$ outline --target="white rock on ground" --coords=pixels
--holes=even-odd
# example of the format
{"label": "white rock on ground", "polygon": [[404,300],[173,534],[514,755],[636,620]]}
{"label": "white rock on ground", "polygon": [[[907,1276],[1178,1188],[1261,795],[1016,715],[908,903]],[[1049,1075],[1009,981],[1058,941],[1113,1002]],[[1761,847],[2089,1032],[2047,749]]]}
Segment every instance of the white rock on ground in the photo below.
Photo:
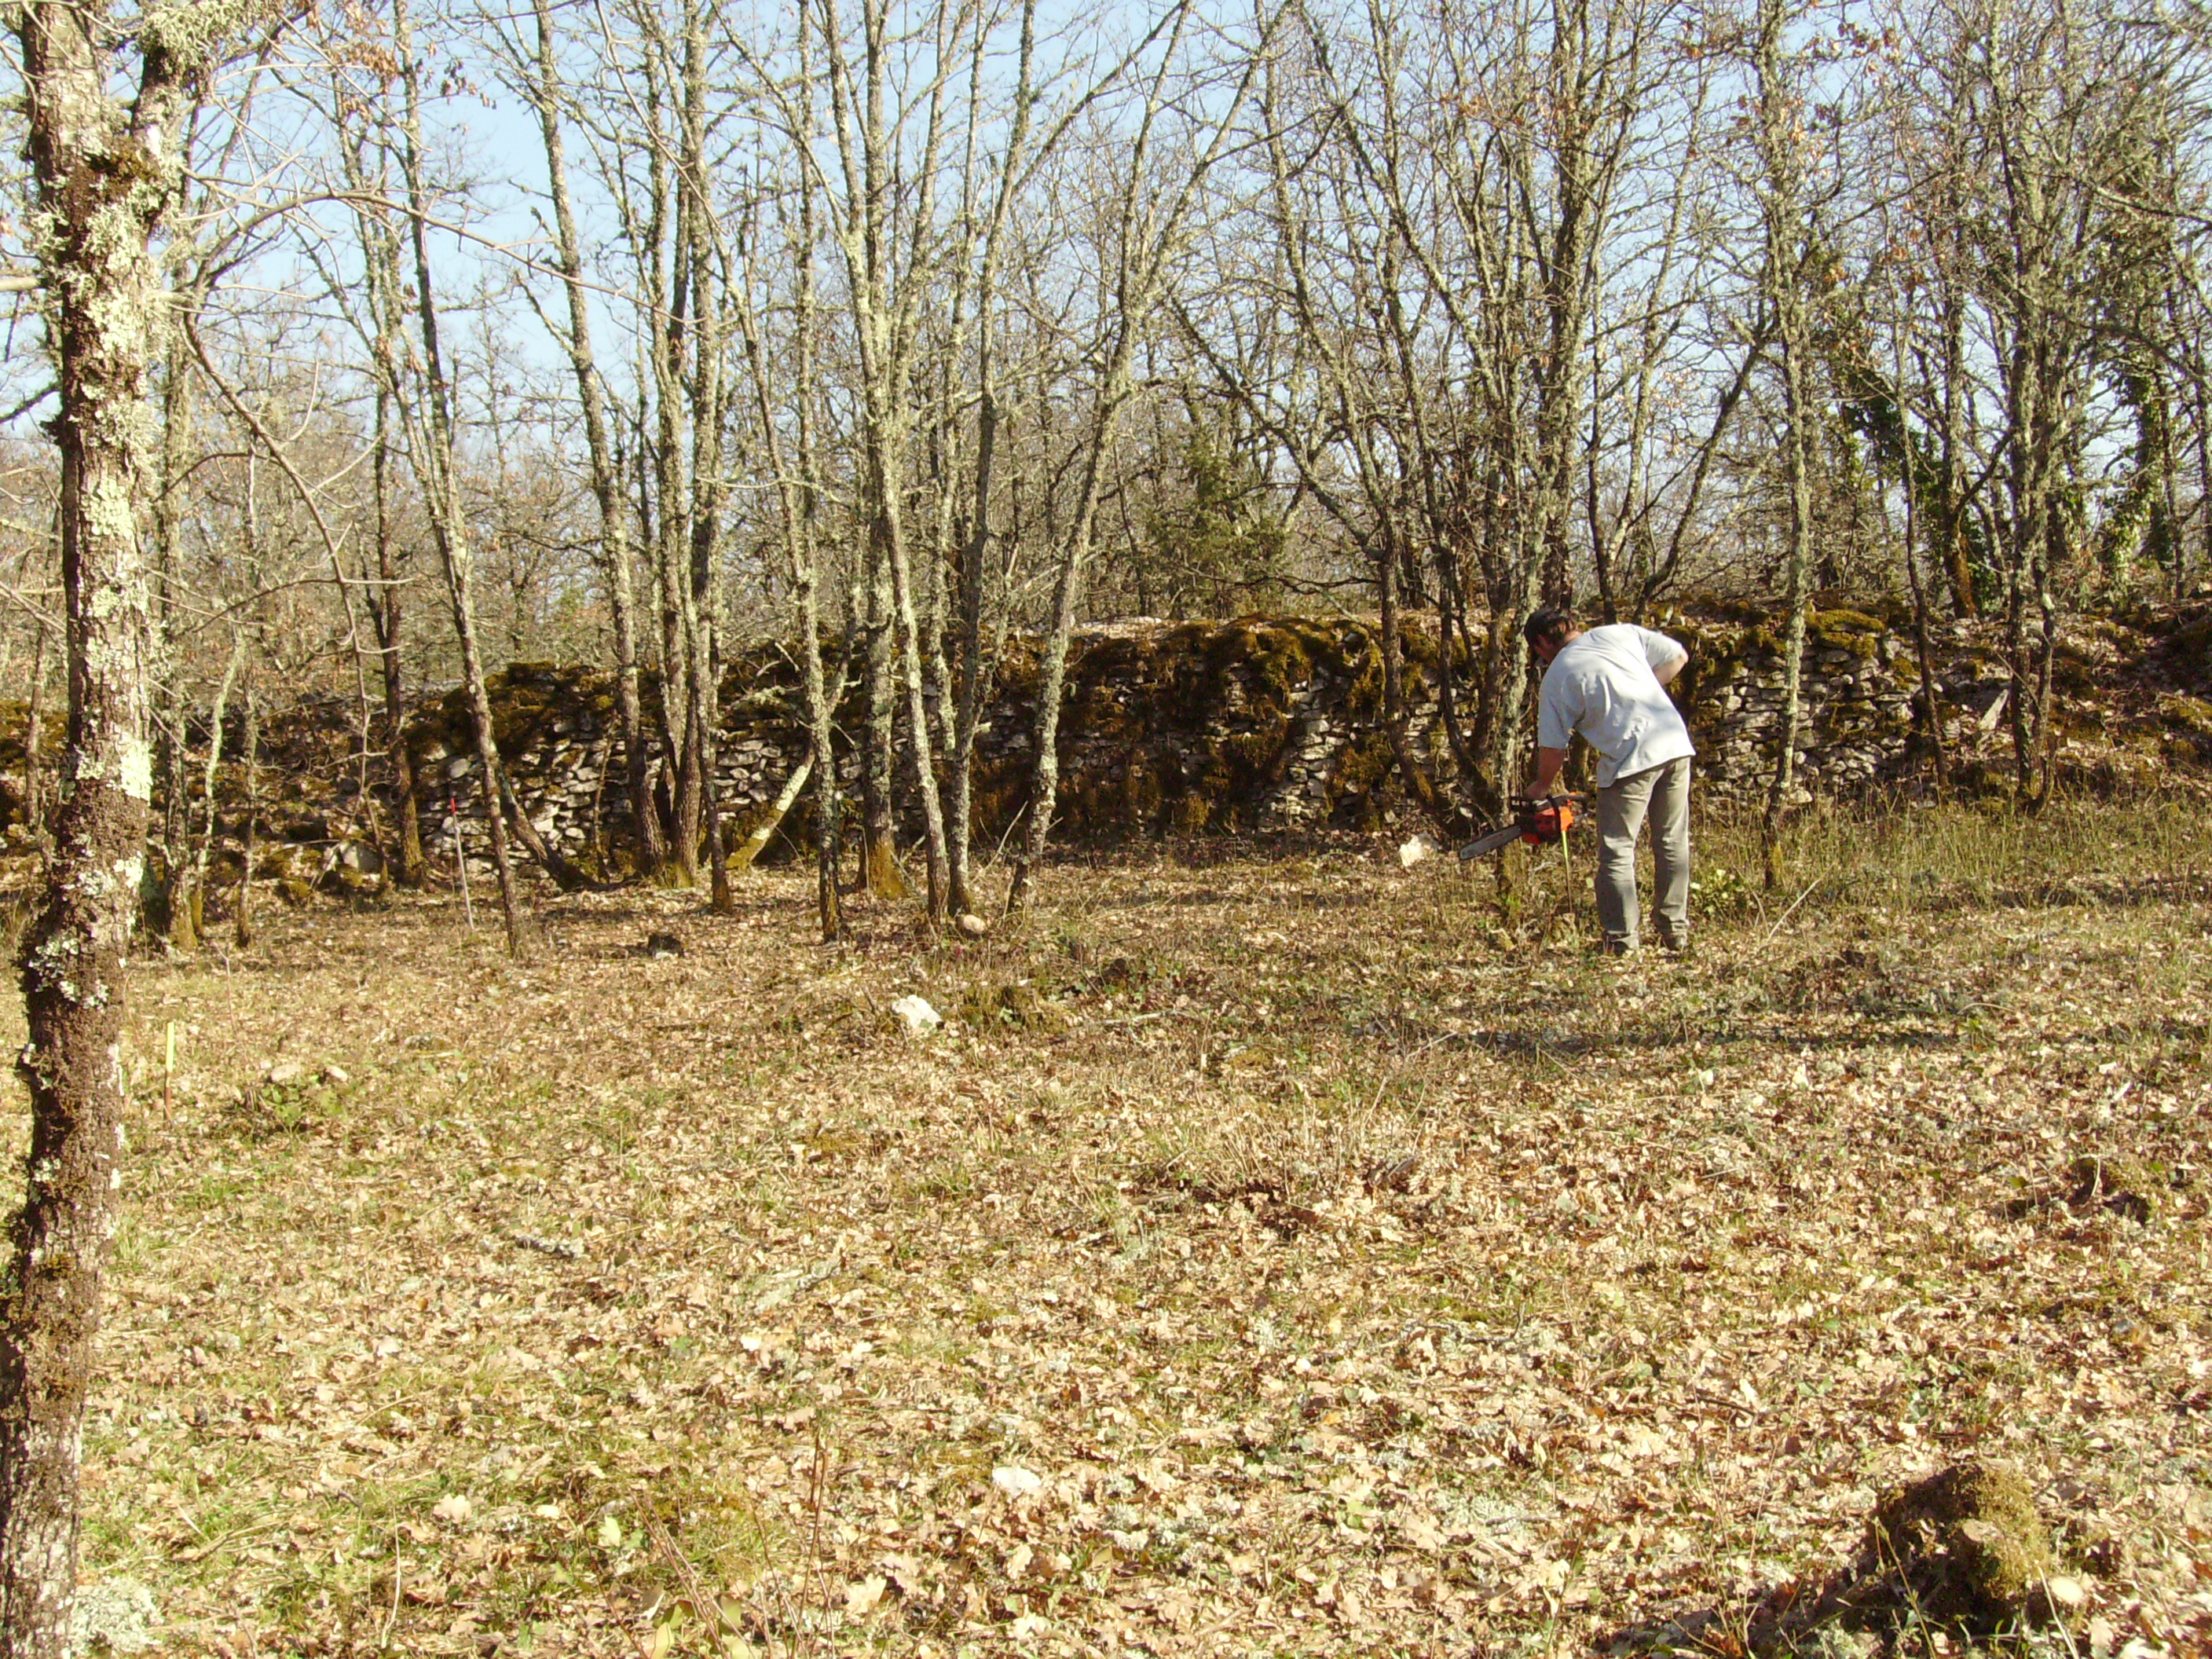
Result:
{"label": "white rock on ground", "polygon": [[927,1036],[943,1024],[943,1018],[930,1003],[918,994],[909,994],[891,1004],[890,1011],[902,1024],[908,1033],[914,1036]]}
{"label": "white rock on ground", "polygon": [[1439,850],[1437,843],[1424,833],[1418,835],[1401,846],[1398,855],[1402,868],[1409,868]]}

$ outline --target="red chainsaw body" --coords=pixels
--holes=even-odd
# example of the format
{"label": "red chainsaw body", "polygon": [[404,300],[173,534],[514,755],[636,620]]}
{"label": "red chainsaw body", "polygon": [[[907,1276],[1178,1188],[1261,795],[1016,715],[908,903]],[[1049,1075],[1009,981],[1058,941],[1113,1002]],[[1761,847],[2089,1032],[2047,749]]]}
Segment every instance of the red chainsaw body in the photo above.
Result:
{"label": "red chainsaw body", "polygon": [[1524,800],[1516,803],[1511,823],[1468,843],[1460,849],[1458,856],[1464,862],[1518,840],[1534,845],[1549,845],[1559,842],[1576,821],[1574,799],[1566,796],[1553,796],[1539,800]]}

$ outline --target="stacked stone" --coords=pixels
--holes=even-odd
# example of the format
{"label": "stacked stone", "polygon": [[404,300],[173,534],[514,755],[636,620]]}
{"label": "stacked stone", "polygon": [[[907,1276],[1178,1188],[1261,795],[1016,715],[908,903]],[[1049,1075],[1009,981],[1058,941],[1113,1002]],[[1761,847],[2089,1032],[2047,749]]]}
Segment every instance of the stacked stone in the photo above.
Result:
{"label": "stacked stone", "polygon": [[[574,861],[592,854],[600,836],[625,840],[630,833],[627,781],[613,723],[584,710],[554,720],[527,747],[506,759],[510,781],[533,827],[550,846]],[[450,864],[455,854],[457,831],[468,849],[471,869],[489,873],[492,868],[480,763],[473,754],[453,755],[434,744],[421,752],[421,758],[435,762],[440,794],[425,803],[422,821],[427,855]],[[775,799],[797,760],[775,734],[726,732],[715,769],[719,799],[734,817]],[[648,735],[650,761],[658,765],[662,745]]]}
{"label": "stacked stone", "polygon": [[[1905,641],[1877,626],[1856,634],[1832,625],[1809,635],[1801,671],[1799,747],[1795,757],[1797,799],[1860,793],[1894,775],[1906,757],[1913,731],[1918,679]],[[1760,797],[1771,777],[1774,745],[1782,720],[1785,690],[1781,653],[1771,648],[1753,647],[1723,659],[1714,676],[1700,678],[1690,713],[1702,787],[1718,799]]]}
{"label": "stacked stone", "polygon": [[[1900,775],[1917,756],[1918,670],[1908,640],[1854,612],[1816,617],[1802,664],[1798,798],[1861,794]],[[1397,794],[1393,767],[1376,763],[1382,736],[1373,719],[1353,710],[1344,679],[1318,666],[1270,718],[1288,722],[1279,751],[1265,768],[1244,820],[1264,831],[1326,825],[1348,798]],[[1710,801],[1757,800],[1767,786],[1784,696],[1781,655],[1771,634],[1753,626],[1727,633],[1678,618],[1661,621],[1687,636],[1698,672],[1688,677],[1688,717],[1699,747],[1701,787]],[[1255,741],[1254,681],[1242,668],[1229,672],[1219,703],[1194,724],[1186,709],[1172,732],[1148,727],[1142,715],[1164,696],[1158,659],[1136,654],[1121,708],[1129,717],[1105,730],[1062,729],[1061,778],[1070,792],[1133,790],[1146,781],[1188,787],[1215,768],[1227,744]],[[572,859],[629,836],[624,768],[611,715],[584,706],[554,717],[508,764],[520,798],[542,836]],[[734,719],[724,731],[716,775],[723,810],[739,821],[772,802],[805,751],[787,715]],[[1957,753],[2001,732],[2004,683],[1985,659],[1956,647],[1944,653],[1946,738]],[[448,801],[459,798],[460,828],[475,865],[489,867],[483,793],[473,756],[434,751],[441,798],[426,805],[425,833],[432,856],[451,861],[455,827]],[[1012,676],[977,730],[977,768],[1014,777],[1025,772],[1034,740],[1028,684]],[[1431,678],[1413,677],[1407,711],[1413,748],[1448,787],[1451,767]],[[1126,623],[1077,641],[1073,649],[1143,635]],[[841,756],[841,776],[854,783],[857,762]]]}

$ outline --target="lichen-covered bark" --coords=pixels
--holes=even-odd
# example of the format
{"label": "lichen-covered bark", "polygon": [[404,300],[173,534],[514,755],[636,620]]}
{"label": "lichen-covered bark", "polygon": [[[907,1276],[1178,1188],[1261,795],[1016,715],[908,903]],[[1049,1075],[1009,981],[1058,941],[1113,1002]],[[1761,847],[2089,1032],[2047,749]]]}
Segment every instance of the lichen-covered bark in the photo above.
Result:
{"label": "lichen-covered bark", "polygon": [[0,1656],[53,1656],[64,1651],[76,1576],[81,1427],[121,1184],[125,954],[143,862],[151,781],[145,672],[150,601],[139,542],[138,489],[152,454],[153,424],[143,395],[161,286],[149,244],[178,182],[179,88],[198,74],[241,6],[173,6],[141,17],[138,96],[126,106],[110,88],[115,27],[105,6],[49,1],[14,13],[27,120],[27,154],[36,191],[34,236],[59,407],[50,427],[60,453],[59,523],[67,630],[69,715],[55,851],[46,893],[27,939],[22,975],[29,1033],[17,1064],[33,1109],[24,1201],[10,1226],[9,1258],[0,1291]]}

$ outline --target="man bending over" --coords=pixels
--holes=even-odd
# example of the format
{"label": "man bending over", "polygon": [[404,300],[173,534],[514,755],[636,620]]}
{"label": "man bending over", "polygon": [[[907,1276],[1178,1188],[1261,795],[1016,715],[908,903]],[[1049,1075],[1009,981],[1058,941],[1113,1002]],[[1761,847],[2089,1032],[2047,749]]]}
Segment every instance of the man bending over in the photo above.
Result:
{"label": "man bending over", "polygon": [[1648,815],[1653,831],[1656,921],[1662,945],[1676,952],[1687,946],[1690,878],[1689,793],[1692,742],[1680,713],[1664,690],[1689,659],[1683,645],[1656,631],[1626,623],[1578,629],[1565,607],[1537,610],[1524,624],[1524,637],[1547,665],[1540,693],[1537,772],[1529,793],[1539,798],[1551,793],[1577,731],[1597,753],[1599,855],[1595,891],[1607,953],[1625,954],[1638,947],[1641,915],[1636,868],[1636,845]]}

